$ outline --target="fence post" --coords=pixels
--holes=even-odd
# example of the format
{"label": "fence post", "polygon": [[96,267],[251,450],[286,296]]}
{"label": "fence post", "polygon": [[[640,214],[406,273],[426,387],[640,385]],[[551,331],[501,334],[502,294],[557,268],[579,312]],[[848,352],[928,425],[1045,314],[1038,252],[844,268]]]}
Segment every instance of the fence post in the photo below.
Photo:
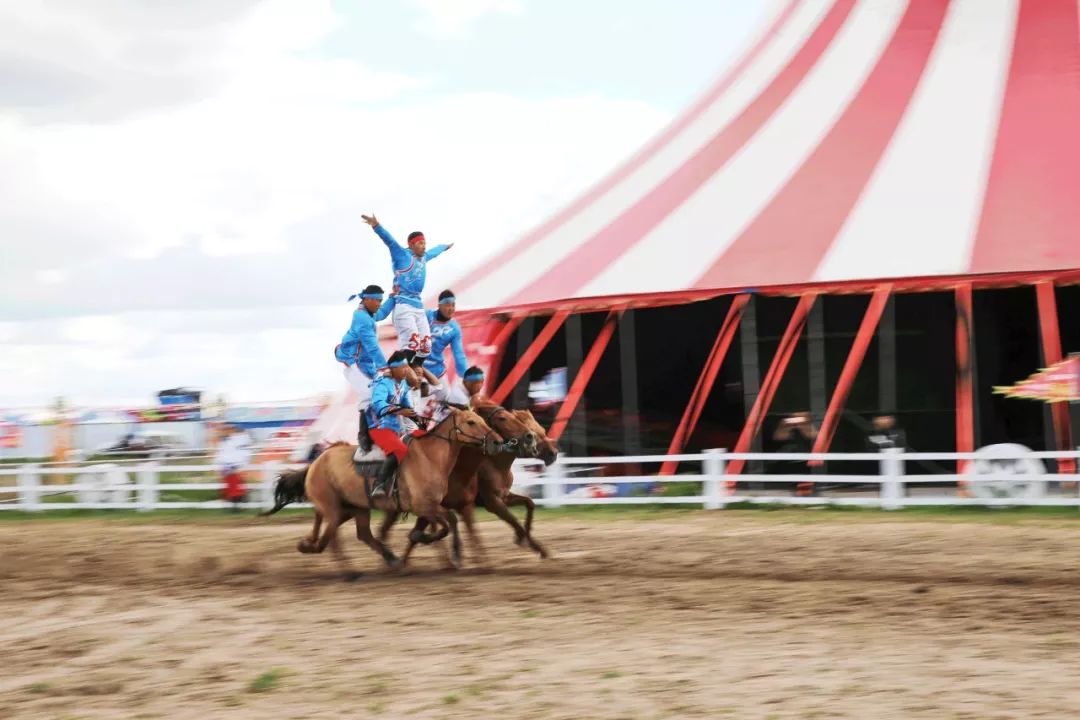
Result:
{"label": "fence post", "polygon": [[275,479],[283,470],[282,465],[276,461],[271,461],[263,464],[263,478],[261,484],[261,509],[268,510],[274,506],[274,491]]}
{"label": "fence post", "polygon": [[138,494],[139,512],[153,511],[158,503],[158,462],[150,461],[138,467],[137,478],[139,486]]}
{"label": "fence post", "polygon": [[19,504],[23,510],[31,512],[40,510],[40,478],[38,472],[39,466],[35,464],[22,466],[22,471],[18,476],[17,482],[19,490]]}
{"label": "fence post", "polygon": [[880,462],[880,472],[882,476],[880,501],[882,509],[893,510],[901,508],[903,504],[904,490],[903,477],[905,473],[904,469],[903,448],[884,448]]}
{"label": "fence post", "polygon": [[702,464],[705,477],[703,481],[704,509],[721,509],[725,507],[726,492],[722,491],[723,484],[721,479],[726,471],[726,461],[724,457],[725,449],[707,449]]}
{"label": "fence post", "polygon": [[106,490],[106,503],[122,505],[130,505],[132,501],[131,481],[127,470],[114,464],[103,466],[102,477],[102,483]]}
{"label": "fence post", "polygon": [[563,463],[560,459],[556,459],[554,463],[544,469],[542,473],[545,481],[542,487],[542,493],[548,507],[561,507],[561,502],[564,492],[564,487],[565,471]]}

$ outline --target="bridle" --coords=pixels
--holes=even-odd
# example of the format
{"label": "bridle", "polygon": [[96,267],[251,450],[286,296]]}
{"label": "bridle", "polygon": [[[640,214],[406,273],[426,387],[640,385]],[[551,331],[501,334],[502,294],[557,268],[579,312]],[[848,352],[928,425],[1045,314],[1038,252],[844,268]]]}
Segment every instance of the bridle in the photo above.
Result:
{"label": "bridle", "polygon": [[[488,439],[496,432],[489,427],[483,436],[469,434],[458,425],[458,418],[457,414],[452,412],[449,418],[445,419],[436,426],[435,430],[427,433],[421,437],[431,437],[440,439],[452,444],[454,436],[474,441],[476,442],[462,442],[461,445],[480,448],[487,456]],[[447,420],[452,420],[452,427],[448,435],[445,436],[438,433],[438,428],[446,424]]]}
{"label": "bridle", "polygon": [[[501,413],[505,414],[513,419],[513,413],[501,406],[497,405],[493,405],[482,408],[477,408],[472,410],[477,414],[490,426],[493,426],[493,421]],[[515,436],[505,440],[503,444],[503,450],[512,452],[516,450],[521,441]]]}

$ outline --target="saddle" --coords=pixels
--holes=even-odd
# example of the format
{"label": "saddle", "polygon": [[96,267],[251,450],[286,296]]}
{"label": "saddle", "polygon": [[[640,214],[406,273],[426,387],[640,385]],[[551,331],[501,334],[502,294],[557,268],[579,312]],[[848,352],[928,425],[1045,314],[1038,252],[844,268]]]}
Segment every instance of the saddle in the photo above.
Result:
{"label": "saddle", "polygon": [[[382,467],[386,457],[385,452],[377,446],[373,446],[371,451],[366,454],[359,460],[354,458],[353,463],[356,474],[364,479],[365,490],[369,501],[371,500],[371,493],[373,482]],[[389,481],[387,489],[387,496],[392,499],[395,505],[400,504],[399,495],[399,486],[398,482],[400,471],[400,465],[398,465]],[[407,447],[412,441],[415,436],[409,435],[402,438]]]}

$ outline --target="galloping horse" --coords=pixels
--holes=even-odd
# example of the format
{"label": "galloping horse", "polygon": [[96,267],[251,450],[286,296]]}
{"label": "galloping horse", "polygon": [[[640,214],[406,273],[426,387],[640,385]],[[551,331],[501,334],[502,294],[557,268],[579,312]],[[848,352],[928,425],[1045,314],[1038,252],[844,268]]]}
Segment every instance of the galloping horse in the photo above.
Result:
{"label": "galloping horse", "polygon": [[501,436],[486,425],[481,417],[470,411],[451,408],[449,414],[429,432],[412,440],[398,471],[398,499],[386,499],[382,509],[395,516],[398,512],[412,512],[426,525],[431,524],[436,530],[432,535],[424,535],[421,525],[411,533],[409,549],[400,561],[380,539],[373,537],[370,527],[370,488],[379,463],[371,463],[362,476],[358,474],[352,456],[355,446],[340,442],[330,447],[306,468],[281,474],[275,487],[275,507],[261,515],[271,515],[289,504],[308,498],[315,506],[314,524],[310,533],[298,543],[298,551],[305,553],[320,553],[333,542],[339,526],[350,518],[355,518],[358,538],[379,554],[391,568],[400,568],[416,543],[428,544],[452,535],[452,562],[460,566],[461,546],[456,516],[441,505],[448,490],[448,478],[463,449],[473,449],[481,456],[496,453],[503,441]]}
{"label": "galloping horse", "polygon": [[[548,466],[557,459],[558,449],[529,411],[522,410],[510,411],[494,403],[482,401],[473,409],[491,427],[507,440],[502,452],[494,455],[486,455],[473,448],[463,448],[449,479],[449,489],[443,501],[444,508],[461,513],[472,548],[479,555],[486,555],[475,531],[475,506],[479,504],[515,529],[515,542],[520,545],[526,544],[543,558],[549,557],[547,550],[530,535],[535,505],[531,498],[509,492],[513,482],[512,465],[516,457],[541,458]],[[380,529],[379,538],[384,542],[397,518],[396,514],[388,514]],[[526,522],[524,528],[507,507],[522,504],[526,507]],[[422,519],[417,525],[423,529]]]}

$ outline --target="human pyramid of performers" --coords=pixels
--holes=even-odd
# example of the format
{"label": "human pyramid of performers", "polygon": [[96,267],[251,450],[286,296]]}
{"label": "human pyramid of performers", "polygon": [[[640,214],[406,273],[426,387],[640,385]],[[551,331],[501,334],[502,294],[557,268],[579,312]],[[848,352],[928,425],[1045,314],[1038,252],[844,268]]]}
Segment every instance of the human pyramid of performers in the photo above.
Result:
{"label": "human pyramid of performers", "polygon": [[[427,424],[439,422],[453,405],[468,407],[481,394],[485,375],[479,367],[469,367],[463,347],[461,327],[453,317],[457,302],[451,289],[439,294],[437,308],[425,310],[423,300],[427,263],[451,248],[454,244],[438,245],[429,250],[423,232],[410,232],[406,246],[401,246],[375,216],[363,216],[364,220],[389,249],[393,272],[393,286],[388,296],[380,285],[370,284],[348,300],[360,299],[349,328],[335,349],[335,357],[344,367],[344,376],[357,395],[360,421],[354,462],[361,463],[385,458],[372,488],[371,498],[385,497],[389,483],[407,450],[403,436],[422,434]],[[378,341],[376,324],[390,315],[398,337],[399,349],[386,358]],[[451,350],[461,387],[451,387],[447,374],[445,352]]]}

